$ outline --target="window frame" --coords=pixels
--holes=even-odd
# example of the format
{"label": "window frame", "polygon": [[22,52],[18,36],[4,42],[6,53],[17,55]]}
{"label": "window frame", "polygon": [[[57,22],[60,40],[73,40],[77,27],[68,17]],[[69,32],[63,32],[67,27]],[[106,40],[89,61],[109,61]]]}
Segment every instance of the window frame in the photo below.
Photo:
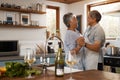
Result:
{"label": "window frame", "polygon": [[60,11],[59,7],[55,6],[47,5],[48,10],[49,9],[53,9],[56,10],[56,34],[57,32],[60,33]]}

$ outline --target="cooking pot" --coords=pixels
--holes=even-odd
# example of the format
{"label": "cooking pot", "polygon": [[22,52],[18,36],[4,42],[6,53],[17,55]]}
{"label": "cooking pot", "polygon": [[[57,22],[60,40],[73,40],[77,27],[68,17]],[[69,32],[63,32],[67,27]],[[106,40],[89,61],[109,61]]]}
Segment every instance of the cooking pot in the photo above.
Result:
{"label": "cooking pot", "polygon": [[107,49],[107,53],[105,54],[109,55],[116,56],[120,55],[120,48],[113,46],[108,46]]}

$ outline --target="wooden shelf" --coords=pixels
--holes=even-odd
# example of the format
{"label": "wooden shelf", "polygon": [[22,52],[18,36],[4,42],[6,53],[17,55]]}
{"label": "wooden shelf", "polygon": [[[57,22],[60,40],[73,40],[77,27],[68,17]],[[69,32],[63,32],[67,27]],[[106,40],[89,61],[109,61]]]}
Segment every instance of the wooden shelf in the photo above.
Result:
{"label": "wooden shelf", "polygon": [[8,27],[21,28],[36,28],[41,29],[42,28],[46,28],[46,26],[30,26],[18,25],[6,24],[0,24],[0,27]]}
{"label": "wooden shelf", "polygon": [[[0,7],[0,10],[5,11],[14,12],[27,13],[41,14],[46,14],[46,12],[39,11],[35,10],[21,9],[10,8]],[[22,25],[18,25],[6,24],[0,24],[0,27],[8,27],[21,28],[36,28],[40,29],[41,28],[46,28],[46,26],[33,26],[29,25],[29,26]]]}
{"label": "wooden shelf", "polygon": [[41,14],[45,14],[46,12],[39,11],[35,10],[30,10],[24,9],[20,9],[8,8],[0,7],[0,10],[7,11],[16,12],[29,13]]}

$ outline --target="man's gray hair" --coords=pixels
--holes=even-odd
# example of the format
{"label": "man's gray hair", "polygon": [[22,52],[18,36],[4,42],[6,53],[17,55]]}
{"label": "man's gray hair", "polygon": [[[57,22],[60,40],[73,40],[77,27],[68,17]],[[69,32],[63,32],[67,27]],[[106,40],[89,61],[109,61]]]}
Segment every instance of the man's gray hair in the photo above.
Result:
{"label": "man's gray hair", "polygon": [[97,10],[92,10],[94,11],[90,11],[89,15],[91,16],[89,17],[96,18],[96,22],[98,23],[101,19],[102,16],[101,15]]}
{"label": "man's gray hair", "polygon": [[69,23],[73,16],[73,13],[68,13],[63,16],[63,21],[65,25],[66,25],[69,29],[70,25]]}

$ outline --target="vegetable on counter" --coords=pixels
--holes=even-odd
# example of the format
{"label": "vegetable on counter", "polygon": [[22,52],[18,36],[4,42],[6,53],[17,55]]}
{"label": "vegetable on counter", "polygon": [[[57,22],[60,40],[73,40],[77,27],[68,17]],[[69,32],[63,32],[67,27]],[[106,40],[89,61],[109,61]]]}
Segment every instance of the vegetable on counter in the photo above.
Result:
{"label": "vegetable on counter", "polygon": [[29,75],[29,73],[36,75],[40,74],[43,72],[41,70],[35,69],[34,68],[30,69],[29,70],[29,65],[27,63],[13,62],[7,62],[5,63],[6,67],[5,65],[6,69],[6,71],[4,75],[10,77],[24,77]]}

